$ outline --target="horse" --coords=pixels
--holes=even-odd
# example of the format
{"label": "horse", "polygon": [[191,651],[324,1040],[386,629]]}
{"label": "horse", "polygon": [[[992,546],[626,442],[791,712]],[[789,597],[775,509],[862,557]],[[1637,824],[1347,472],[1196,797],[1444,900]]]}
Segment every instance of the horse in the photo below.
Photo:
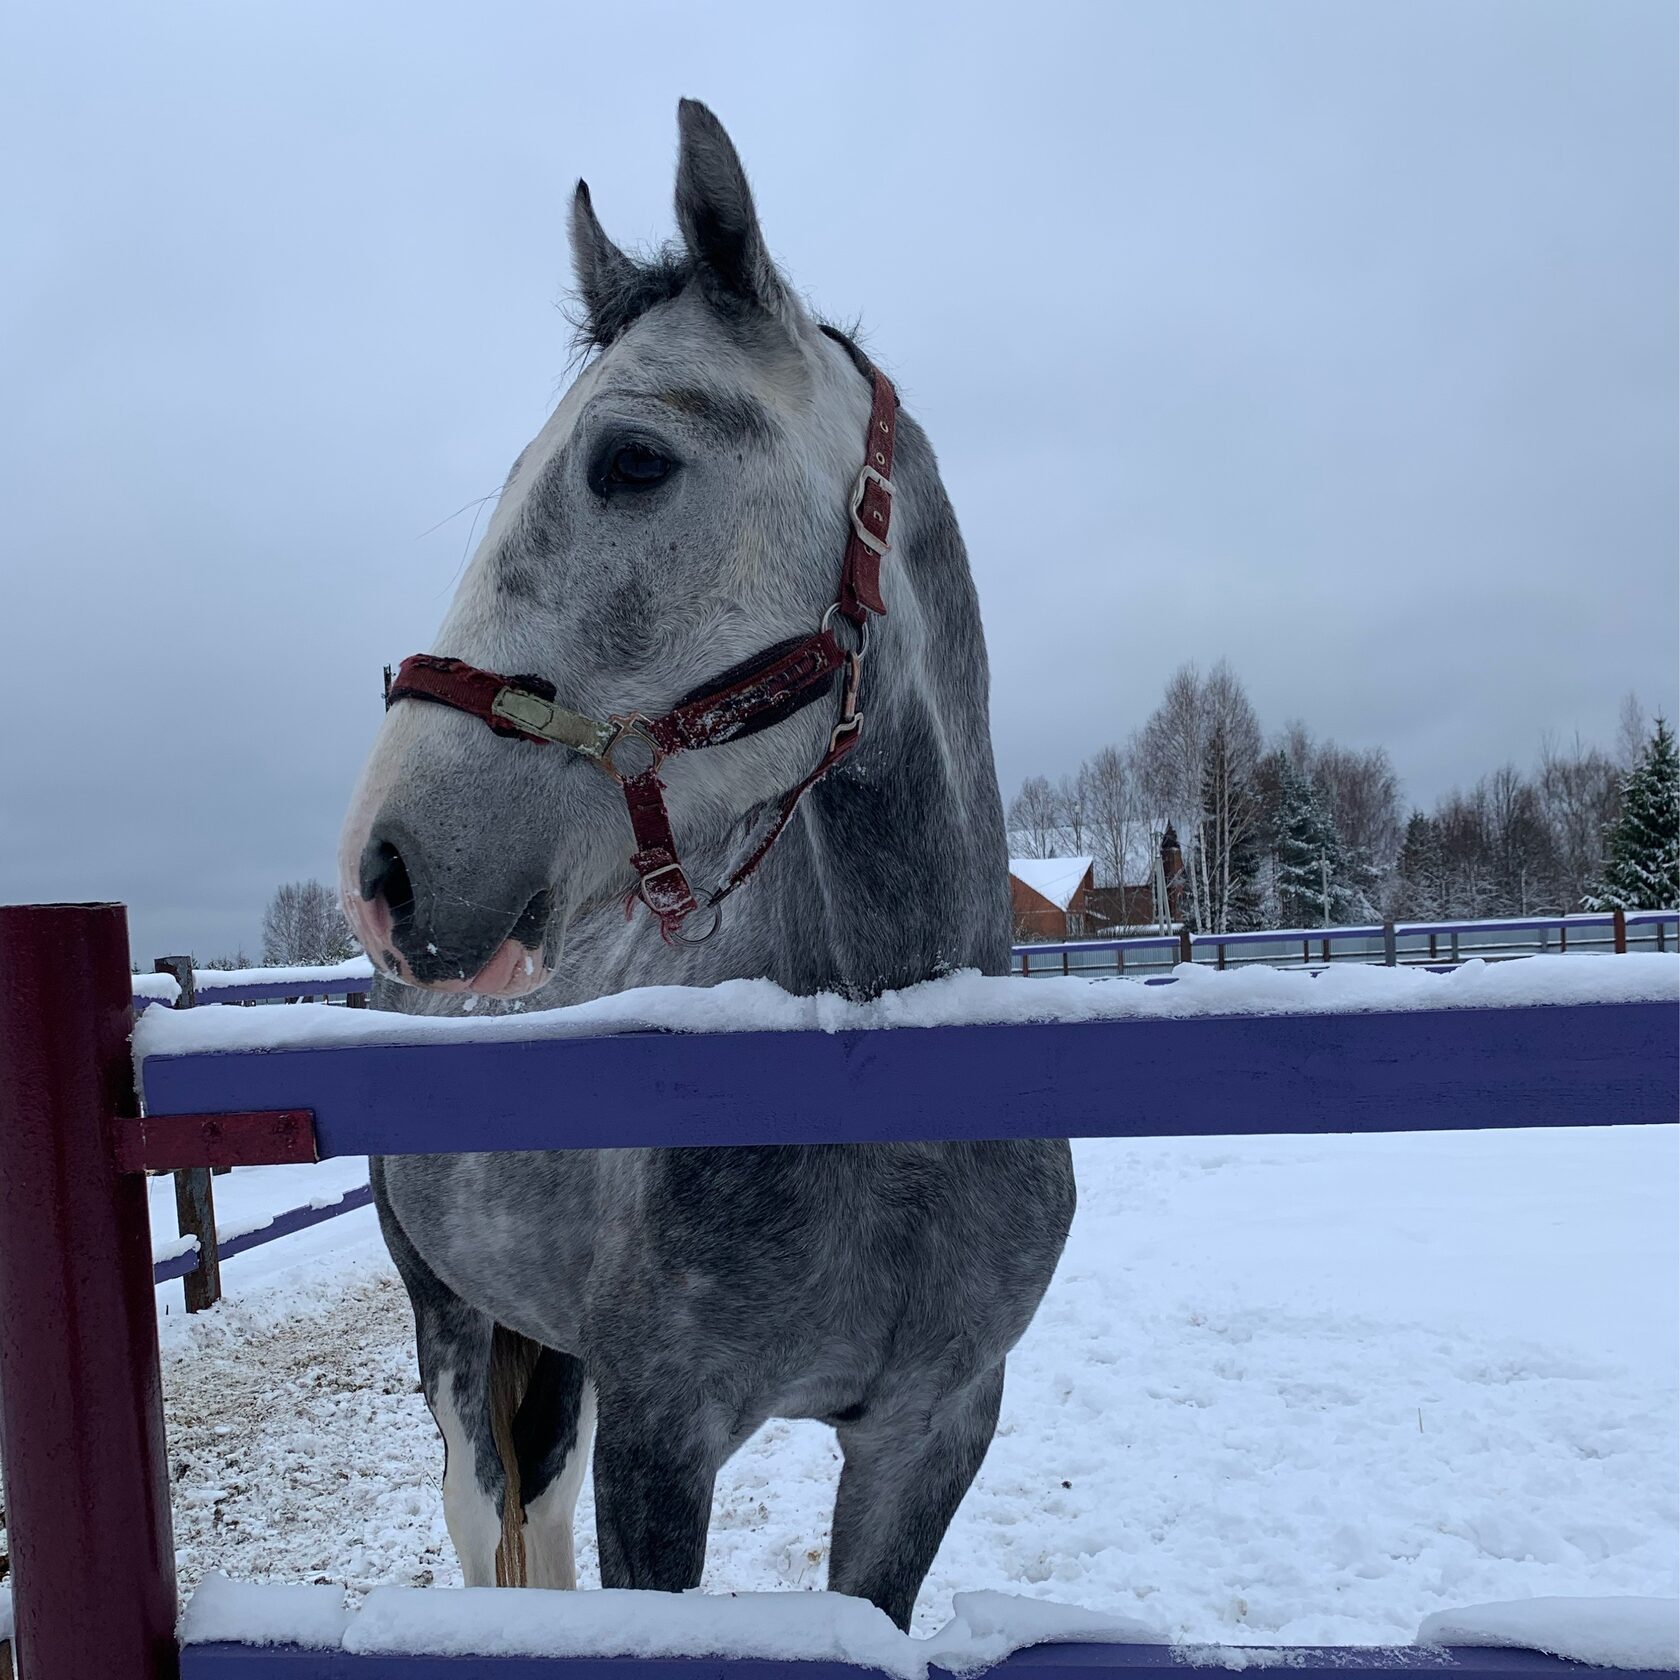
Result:
{"label": "horse", "polygon": [[[708,108],[681,102],[675,203],[681,242],[635,258],[610,241],[580,180],[570,209],[582,370],[517,460],[429,653],[403,662],[346,820],[339,854],[345,910],[376,966],[375,1007],[427,1014],[557,1007],[632,987],[766,976],[790,992],[866,998],[959,969],[1008,971],[1007,847],[989,733],[987,657],[965,547],[929,441],[853,338],[816,318],[772,262],[737,150]],[[938,1547],[995,1434],[1006,1361],[1048,1286],[1074,1213],[1075,1185],[1066,1141],[476,1153],[464,1111],[459,1154],[374,1159],[370,1172],[383,1233],[412,1303],[422,1391],[444,1441],[444,1518],[468,1585],[575,1586],[573,1515],[585,1467],[592,1464],[602,1585],[677,1591],[701,1583],[715,1476],[728,1457],[768,1418],[821,1419],[835,1429],[843,1461],[832,1520],[828,1588],[870,1600],[904,1630]],[[856,236],[873,244],[866,173]]]}

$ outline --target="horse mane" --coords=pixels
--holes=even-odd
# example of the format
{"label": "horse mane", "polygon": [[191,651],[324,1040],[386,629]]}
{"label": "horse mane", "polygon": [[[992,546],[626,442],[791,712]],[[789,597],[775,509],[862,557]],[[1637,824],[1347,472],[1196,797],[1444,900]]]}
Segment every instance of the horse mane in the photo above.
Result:
{"label": "horse mane", "polygon": [[[578,361],[609,348],[633,323],[657,305],[673,301],[699,276],[701,265],[685,249],[673,241],[646,254],[633,255],[609,274],[596,276],[597,292],[593,309],[579,291],[572,294],[564,310],[573,331],[573,355]],[[840,345],[866,380],[872,377],[872,365],[860,347],[861,321],[855,320],[845,328],[806,307],[821,331]]]}

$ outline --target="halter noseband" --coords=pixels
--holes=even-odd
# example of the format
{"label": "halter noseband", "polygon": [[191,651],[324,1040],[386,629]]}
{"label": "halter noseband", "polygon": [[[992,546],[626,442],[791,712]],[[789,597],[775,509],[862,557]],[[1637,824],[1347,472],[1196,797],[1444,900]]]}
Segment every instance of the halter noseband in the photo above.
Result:
{"label": "halter noseband", "polygon": [[[446,705],[480,719],[495,733],[538,744],[558,743],[596,762],[623,790],[637,849],[630,858],[639,885],[626,901],[627,915],[638,896],[655,916],[667,941],[699,942],[717,930],[723,901],[750,877],[781,835],[804,794],[857,747],[864,719],[858,701],[870,616],[886,614],[880,587],[880,562],[888,551],[894,489],[891,478],[898,401],[891,381],[854,351],[872,381],[873,397],[864,456],[849,502],[850,526],[838,594],[814,633],[774,647],[737,666],[656,718],[633,712],[600,721],[557,706],[555,685],[540,677],[502,675],[453,659],[421,654],[405,658],[386,690],[386,708],[408,698]],[[735,740],[782,721],[810,703],[843,671],[840,714],[819,764],[779,800],[774,816],[744,861],[701,903],[681,866],[658,770],[665,760],[679,753]],[[858,646],[845,648],[833,633],[837,615],[854,626]],[[713,913],[702,933],[683,935],[684,923],[699,910]]]}

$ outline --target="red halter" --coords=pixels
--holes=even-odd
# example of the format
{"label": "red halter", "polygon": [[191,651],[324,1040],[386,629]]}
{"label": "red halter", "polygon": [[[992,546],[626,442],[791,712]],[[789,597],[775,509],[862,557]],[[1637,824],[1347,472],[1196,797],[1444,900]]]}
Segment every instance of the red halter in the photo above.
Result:
{"label": "red halter", "polygon": [[[879,577],[881,558],[888,552],[893,492],[891,476],[897,405],[895,389],[880,371],[866,364],[874,389],[864,460],[850,496],[850,527],[837,598],[814,633],[765,651],[655,718],[634,712],[600,722],[554,705],[555,686],[541,677],[501,675],[452,659],[420,654],[405,659],[386,689],[386,708],[406,698],[443,704],[477,717],[496,733],[539,744],[557,742],[596,761],[623,789],[637,848],[630,860],[640,883],[626,903],[627,913],[638,895],[658,919],[665,939],[707,939],[721,921],[721,903],[750,877],[779,838],[804,794],[854,749],[862,732],[859,689],[870,614],[885,615]],[[697,900],[680,861],[658,771],[664,760],[678,753],[727,742],[780,722],[814,700],[839,672],[844,672],[840,714],[825,754],[809,774],[782,796],[770,823],[744,861],[704,900]],[[832,626],[837,613],[854,625],[859,645],[850,650],[835,639]],[[698,936],[683,936],[683,924],[698,910],[711,910],[713,918]]]}

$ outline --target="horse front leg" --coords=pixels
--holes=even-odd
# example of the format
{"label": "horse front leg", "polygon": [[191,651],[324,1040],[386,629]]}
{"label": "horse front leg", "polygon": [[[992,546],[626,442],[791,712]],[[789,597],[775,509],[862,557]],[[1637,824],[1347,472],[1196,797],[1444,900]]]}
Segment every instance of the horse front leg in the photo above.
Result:
{"label": "horse front leg", "polygon": [[834,1514],[828,1589],[866,1598],[885,1611],[900,1628],[908,1631],[916,1598],[954,1514],[972,1482],[995,1433],[1005,1372],[1001,1361],[957,1393],[941,1397],[930,1409],[919,1395],[899,1403],[886,1403],[838,1431],[844,1459]]}
{"label": "horse front leg", "polygon": [[648,1404],[647,1397],[617,1390],[600,1392],[593,1474],[602,1587],[684,1591],[701,1584],[714,1482],[725,1453],[708,1442],[695,1416],[672,1416],[669,1410]]}

